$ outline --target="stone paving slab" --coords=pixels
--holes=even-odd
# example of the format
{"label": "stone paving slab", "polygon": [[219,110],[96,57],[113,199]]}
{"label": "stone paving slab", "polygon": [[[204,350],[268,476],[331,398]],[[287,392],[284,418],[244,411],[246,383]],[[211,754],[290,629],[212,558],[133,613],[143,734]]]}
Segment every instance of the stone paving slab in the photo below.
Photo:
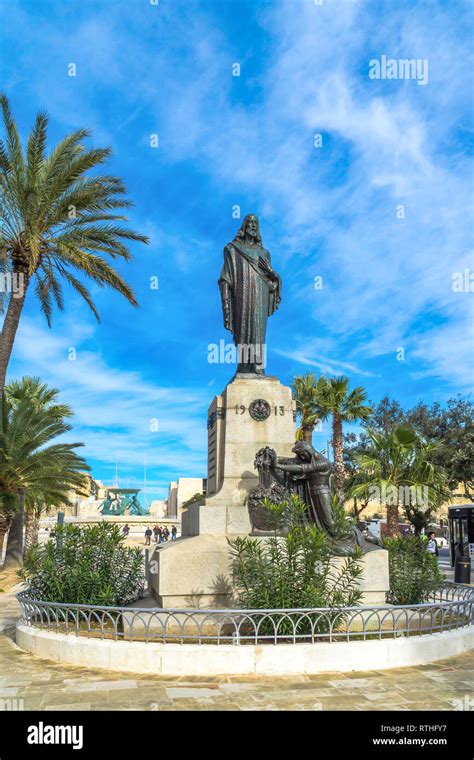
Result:
{"label": "stone paving slab", "polygon": [[19,606],[12,594],[0,594],[0,625],[6,623],[0,638],[0,700],[18,700],[24,710],[97,710],[206,711],[304,710],[308,711],[331,710],[381,711],[386,710],[454,710],[462,703],[464,709],[474,709],[474,656],[470,653],[429,665],[363,673],[342,673],[289,677],[229,676],[202,678],[140,675],[65,665],[37,658],[19,649],[13,641],[13,624],[19,614]]}

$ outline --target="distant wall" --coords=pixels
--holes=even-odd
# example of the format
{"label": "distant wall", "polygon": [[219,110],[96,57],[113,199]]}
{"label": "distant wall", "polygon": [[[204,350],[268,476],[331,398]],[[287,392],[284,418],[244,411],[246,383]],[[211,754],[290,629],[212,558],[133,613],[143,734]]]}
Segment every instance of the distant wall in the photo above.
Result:
{"label": "distant wall", "polygon": [[178,517],[181,518],[183,507],[183,503],[193,496],[197,493],[203,493],[203,478],[179,478],[177,482],[177,499]]}

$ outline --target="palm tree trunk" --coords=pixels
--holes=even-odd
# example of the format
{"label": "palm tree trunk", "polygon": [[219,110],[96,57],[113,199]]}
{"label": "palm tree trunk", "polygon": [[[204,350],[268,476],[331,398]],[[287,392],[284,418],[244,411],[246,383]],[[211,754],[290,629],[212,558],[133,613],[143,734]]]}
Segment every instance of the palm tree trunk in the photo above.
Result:
{"label": "palm tree trunk", "polygon": [[332,441],[334,456],[334,493],[339,502],[343,503],[344,497],[344,490],[343,486],[345,473],[344,469],[343,454],[343,445],[342,422],[340,416],[337,412],[334,412],[333,417],[333,441]]}
{"label": "palm tree trunk", "polygon": [[22,274],[23,292],[17,297],[12,293],[9,302],[7,311],[0,336],[0,399],[3,395],[3,391],[5,386],[8,367],[20,319],[26,296],[29,280],[26,273],[18,272],[13,273],[18,275]]}
{"label": "palm tree trunk", "polygon": [[314,426],[315,425],[306,425],[302,427],[303,439],[303,440],[311,445],[312,445],[312,437]]}
{"label": "palm tree trunk", "polygon": [[3,551],[3,547],[5,536],[8,532],[10,528],[11,524],[11,515],[7,514],[2,514],[0,517],[0,564]]}
{"label": "palm tree trunk", "polygon": [[8,536],[7,546],[4,565],[4,569],[17,569],[21,567],[23,558],[23,538],[24,516],[24,490],[22,489],[20,493],[20,503],[18,511],[14,514]]}
{"label": "palm tree trunk", "polygon": [[34,509],[28,509],[25,514],[25,542],[23,555],[24,557],[32,545],[38,542],[39,527],[40,521],[40,516],[38,512]]}
{"label": "palm tree trunk", "polygon": [[394,537],[398,535],[398,517],[399,509],[398,504],[386,504],[387,522],[387,537]]}
{"label": "palm tree trunk", "polygon": [[367,502],[364,503],[362,502],[359,509],[359,500],[355,497],[353,497],[353,511],[355,517],[358,521],[361,514],[367,507]]}

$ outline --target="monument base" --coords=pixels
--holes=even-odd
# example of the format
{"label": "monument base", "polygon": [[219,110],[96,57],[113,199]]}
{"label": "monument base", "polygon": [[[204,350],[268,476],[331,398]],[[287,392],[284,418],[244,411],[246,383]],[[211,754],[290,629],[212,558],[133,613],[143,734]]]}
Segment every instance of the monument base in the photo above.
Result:
{"label": "monument base", "polygon": [[[290,388],[281,384],[277,378],[265,376],[258,377],[237,374],[220,395],[213,399],[208,411],[208,464],[207,495],[202,501],[191,504],[182,514],[182,539],[157,548],[153,554],[150,578],[152,592],[159,605],[168,608],[222,608],[235,606],[228,539],[252,534],[252,526],[246,501],[249,493],[259,482],[255,467],[255,456],[260,449],[269,447],[277,451],[279,456],[291,456],[295,440],[295,405]],[[360,582],[363,595],[362,604],[383,604],[388,586],[388,552],[381,550],[369,552],[363,559],[364,571]]]}
{"label": "monument base", "polygon": [[207,508],[234,506],[244,506],[248,492],[259,483],[254,463],[257,451],[266,445],[275,448],[281,456],[290,456],[295,440],[295,426],[296,408],[290,387],[283,385],[274,377],[236,375],[220,395],[214,397],[208,411],[208,470],[206,503]]}
{"label": "monument base", "polygon": [[230,581],[229,545],[225,536],[217,533],[213,535],[198,535],[170,543],[156,549],[152,557],[152,571],[150,575],[151,591],[158,604],[164,608],[225,608],[233,605],[233,592]]}
{"label": "monument base", "polygon": [[196,503],[189,506],[182,514],[182,536],[186,537],[202,535],[225,536],[249,535],[252,529],[247,506],[221,505],[215,505],[211,506],[207,503]]}
{"label": "monument base", "polygon": [[[207,534],[186,538],[157,548],[152,558],[151,590],[159,605],[165,608],[221,608],[232,607],[236,605],[230,565],[230,555],[227,537],[216,531],[215,535]],[[389,574],[388,551],[382,549],[369,552],[362,559],[363,573],[359,581],[359,585],[363,594],[360,605],[382,605],[386,603],[386,593],[389,588]],[[343,557],[335,559],[336,563],[344,561]]]}

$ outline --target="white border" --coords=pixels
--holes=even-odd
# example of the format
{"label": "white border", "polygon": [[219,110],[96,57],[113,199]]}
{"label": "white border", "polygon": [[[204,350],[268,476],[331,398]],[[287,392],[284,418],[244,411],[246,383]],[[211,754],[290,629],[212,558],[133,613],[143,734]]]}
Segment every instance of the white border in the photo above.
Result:
{"label": "white border", "polygon": [[210,676],[217,675],[291,675],[378,670],[426,664],[461,654],[474,648],[474,625],[449,632],[382,640],[305,644],[252,645],[168,644],[93,639],[51,632],[18,623],[16,627],[16,642],[20,648],[40,657],[72,665],[141,674]]}

